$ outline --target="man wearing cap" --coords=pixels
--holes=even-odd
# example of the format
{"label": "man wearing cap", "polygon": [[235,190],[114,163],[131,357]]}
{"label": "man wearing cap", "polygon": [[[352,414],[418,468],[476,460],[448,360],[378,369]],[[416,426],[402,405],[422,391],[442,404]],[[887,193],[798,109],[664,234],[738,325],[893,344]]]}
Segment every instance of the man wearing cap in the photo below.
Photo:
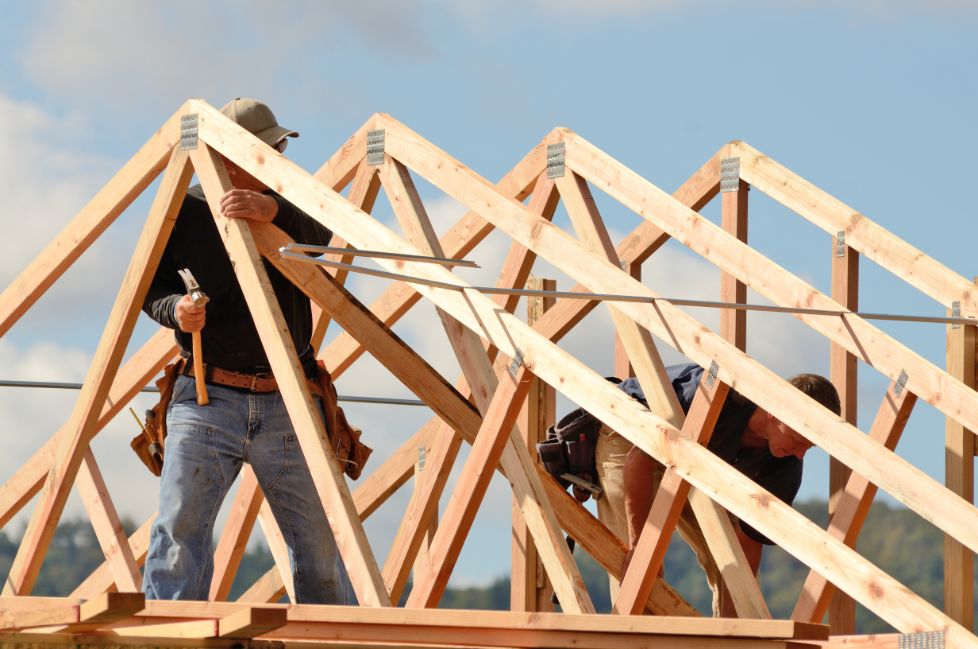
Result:
{"label": "man wearing cap", "polygon": [[[200,185],[190,187],[142,308],[161,325],[174,329],[184,361],[166,416],[167,436],[161,483],[159,515],[153,525],[142,585],[148,598],[207,600],[213,571],[212,537],[217,513],[243,462],[250,463],[288,546],[297,603],[345,603],[345,575],[338,562],[336,545],[247,305]],[[224,160],[233,188],[219,199],[223,217],[273,223],[299,242],[328,246],[331,232],[228,160]],[[264,265],[307,376],[315,376],[315,354],[311,347],[312,321],[309,299],[267,261]],[[266,104],[239,97],[223,107],[222,112],[279,153],[297,132],[281,127]],[[197,405],[192,356],[192,332],[201,332],[209,405]],[[210,299],[206,307],[194,306],[177,271],[188,267]]]}

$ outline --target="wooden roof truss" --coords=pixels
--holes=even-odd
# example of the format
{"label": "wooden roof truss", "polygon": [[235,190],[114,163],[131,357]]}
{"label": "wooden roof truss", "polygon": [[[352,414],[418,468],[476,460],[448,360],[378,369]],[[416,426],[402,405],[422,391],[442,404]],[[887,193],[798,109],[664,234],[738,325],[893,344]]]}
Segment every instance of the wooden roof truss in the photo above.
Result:
{"label": "wooden roof truss", "polygon": [[[375,114],[314,174],[309,174],[199,100],[189,100],[0,296],[0,335],[4,334],[161,172],[161,182],[71,417],[0,489],[0,523],[5,524],[36,495],[36,506],[0,599],[4,630],[26,643],[197,643],[258,636],[301,643],[466,646],[628,646],[638,637],[661,645],[718,642],[737,647],[817,640],[833,588],[838,588],[905,634],[937,633],[952,646],[978,646],[970,627],[970,579],[950,580],[948,613],[940,612],[852,549],[878,487],[948,534],[953,566],[971,575],[970,554],[978,549],[978,513],[970,501],[978,396],[974,389],[974,326],[956,327],[946,372],[855,314],[858,255],[866,256],[965,318],[978,317],[978,287],[742,142],[726,144],[670,196],[568,129],[552,130],[495,186],[388,115]],[[226,157],[333,230],[335,246],[461,259],[495,229],[513,239],[497,286],[522,288],[539,256],[579,283],[572,290],[645,296],[649,302],[611,302],[610,311],[622,354],[649,395],[650,411],[555,344],[597,306],[597,300],[561,299],[529,324],[514,315],[518,295],[484,296],[443,265],[379,258],[380,267],[427,283],[395,282],[368,308],[343,286],[347,271],[322,269],[277,254],[290,239],[273,225],[216,218],[311,469],[361,608],[268,605],[290,589],[286,548],[251,472],[245,469],[218,547],[209,603],[144,602],[137,593],[152,518],[127,538],[88,443],[176,353],[170,332],[161,329],[122,365],[140,306],[194,172],[212,204],[230,185],[219,156]],[[569,533],[606,569],[617,574],[627,548],[541,469],[526,446],[539,397],[553,388],[594,414],[669,467],[614,608],[617,614],[657,613],[622,624],[594,614],[592,603],[562,536]],[[432,409],[435,416],[351,492],[334,462],[261,261],[264,256],[318,304],[317,342],[333,320],[343,329],[319,354],[336,377],[369,352]],[[844,417],[836,417],[744,352],[744,312],[725,311],[717,334],[639,281],[641,264],[672,237],[723,271],[722,299],[744,302],[747,286],[779,306],[848,311],[842,315],[796,313],[796,317],[833,343],[833,378],[843,392]],[[729,388],[734,388],[814,442],[853,474],[839,479],[840,495],[828,530],[822,530],[703,447]],[[520,527],[563,606],[563,617],[522,613],[427,613],[438,604],[493,472],[503,472],[512,486]],[[745,244],[748,187],[762,191],[839,239],[831,297],[822,293]],[[657,575],[681,507],[688,499],[705,530],[739,615],[755,621],[686,620],[696,612]],[[29,597],[72,485],[77,485],[107,560],[66,599]],[[773,621],[723,510],[753,526],[812,569],[791,622]],[[918,398],[947,415],[949,452],[958,456],[951,490],[891,452]],[[462,371],[452,384],[390,330],[421,298],[433,303]],[[429,449],[390,554],[382,564],[374,556],[361,522],[413,477],[418,447]],[[685,417],[666,381],[657,345],[664,342],[712,371]],[[234,604],[225,601],[255,521],[261,523],[277,564]],[[852,425],[856,358],[893,381],[867,436]],[[412,178],[421,177],[471,210],[439,238]],[[643,222],[615,246],[591,196],[592,185],[641,216]],[[472,445],[443,516],[434,520],[462,442]],[[369,215],[383,189],[400,226],[399,234]],[[723,223],[719,227],[697,212],[721,192]],[[573,233],[551,223],[558,201],[564,202]],[[407,609],[388,609],[400,599],[413,572]]]}

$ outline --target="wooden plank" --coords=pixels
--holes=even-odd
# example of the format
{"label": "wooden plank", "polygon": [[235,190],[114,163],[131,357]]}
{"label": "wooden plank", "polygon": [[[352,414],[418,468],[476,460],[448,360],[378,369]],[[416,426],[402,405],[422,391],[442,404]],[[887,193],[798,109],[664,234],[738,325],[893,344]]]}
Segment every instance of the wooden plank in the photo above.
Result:
{"label": "wooden plank", "polygon": [[218,636],[224,638],[252,638],[263,635],[281,627],[287,623],[287,611],[280,608],[250,607],[220,619],[218,623]]}
{"label": "wooden plank", "polygon": [[[400,162],[387,157],[381,172],[382,184],[395,214],[409,241],[425,254],[441,257],[445,255],[408,171]],[[485,350],[477,334],[467,329],[448,314],[436,307],[436,311],[464,375],[473,393],[477,405],[483,413],[488,406],[493,382],[493,370]]]}
{"label": "wooden plank", "polygon": [[12,326],[150,184],[168,164],[174,144],[179,141],[179,122],[186,109],[184,105],[160,127],[140,149],[106,184],[0,295],[0,338]]}
{"label": "wooden plank", "polygon": [[[627,352],[651,409],[674,426],[681,427],[684,420],[683,410],[666,374],[664,365],[650,333],[609,302],[609,309],[616,332]],[[570,217],[575,230],[587,248],[612,264],[620,267],[621,263],[598,211],[586,181],[573,172],[556,180],[561,199]]]}
{"label": "wooden plank", "polygon": [[130,263],[69,423],[60,435],[53,464],[4,586],[4,594],[29,594],[36,578],[86,448],[94,433],[110,387],[115,377],[136,321],[143,300],[175,220],[192,173],[186,153],[175,149],[163,178]]}
{"label": "wooden plank", "polygon": [[227,598],[248,542],[264,498],[253,470],[249,465],[242,468],[237,492],[214,555],[214,569],[208,599],[213,600],[222,600]]}
{"label": "wooden plank", "polygon": [[[849,547],[854,548],[877,491],[877,487],[858,474],[852,473],[840,496],[827,530],[830,535],[841,540]],[[895,384],[891,384],[879,408],[868,436],[891,451],[895,449],[917,400],[910,391],[897,389]],[[835,587],[819,573],[812,569],[807,577],[791,618],[801,621],[818,622],[822,620],[830,604],[830,598]]]}
{"label": "wooden plank", "polygon": [[425,608],[437,607],[472,524],[517,418],[520,407],[529,389],[529,373],[524,366],[513,379],[499,381],[469,455],[457,480],[456,485],[432,544],[428,570],[415,576],[413,587],[406,603],[406,607]]}
{"label": "wooden plank", "polygon": [[78,625],[71,625],[67,631],[74,632],[83,632],[113,623],[119,620],[127,618],[141,611],[145,606],[145,594],[137,592],[123,593],[114,592],[103,594],[93,599],[86,601],[79,605]]}
{"label": "wooden plank", "polygon": [[[620,336],[616,332],[615,336],[614,357],[614,376],[623,379],[635,376],[635,372],[625,347]],[[623,261],[623,266],[632,278],[641,281],[641,265],[634,263],[627,263]]]}
{"label": "wooden plank", "polygon": [[135,592],[140,590],[141,576],[140,571],[129,544],[128,539],[92,451],[89,447],[83,454],[83,466],[78,473],[76,484],[95,534],[109,567],[116,586],[120,591]]}
{"label": "wooden plank", "polygon": [[701,492],[694,489],[689,493],[689,501],[708,547],[722,577],[721,586],[728,592],[738,617],[770,620],[771,616],[756,578],[749,564],[739,540],[726,511]]}
{"label": "wooden plank", "polygon": [[741,157],[741,177],[753,186],[834,236],[840,231],[844,231],[846,244],[950,309],[952,301],[960,301],[962,315],[966,317],[978,317],[978,288],[971,282],[931,258],[857,211],[802,178],[744,142],[736,141],[730,143],[731,154]]}
{"label": "wooden plank", "polygon": [[[436,435],[436,439],[428,466],[426,478],[413,493],[385,563],[384,576],[393,601],[398,601],[408,579],[411,559],[416,556],[428,526],[436,515],[438,503],[462,442],[448,425],[440,424]],[[507,287],[516,287],[527,278],[535,256],[524,247],[515,244],[510,249],[497,285]],[[390,178],[385,186],[391,194],[392,204],[406,196],[408,201],[421,203],[412,190],[413,185],[407,172],[394,161],[389,161],[385,176]],[[549,220],[556,209],[557,196],[553,181],[545,178],[541,176],[537,181],[529,208]],[[498,303],[509,312],[516,308],[515,296],[498,296]],[[470,394],[468,381],[463,376],[458,385],[458,392],[466,397]],[[444,250],[434,244],[429,248],[419,245],[420,249],[427,250],[433,254],[444,255]],[[473,336],[472,345],[478,345],[481,351],[485,346]],[[494,379],[478,378],[483,384]],[[427,236],[434,240],[429,227]],[[483,397],[482,406],[486,405]]]}
{"label": "wooden plank", "polygon": [[[555,134],[551,133],[528,152],[526,156],[496,185],[502,193],[522,201],[534,189],[540,174],[546,170],[546,146],[554,140]],[[439,243],[449,257],[461,258],[469,253],[491,233],[493,227],[475,211],[470,211],[452,226]],[[422,297],[409,284],[397,283],[387,289],[370,307],[372,312],[387,325],[391,326]],[[339,359],[334,369],[340,369],[355,361],[363,351],[362,346],[347,332],[343,332],[328,346],[326,355]],[[332,364],[329,371],[334,371]]]}
{"label": "wooden plank", "polygon": [[200,180],[220,230],[273,371],[280,386],[282,395],[324,508],[329,514],[328,519],[360,604],[370,606],[390,605],[376,562],[352,502],[350,494],[327,439],[323,421],[317,405],[313,402],[290,335],[247,223],[234,219],[225,219],[220,213],[219,198],[232,187],[220,157],[206,146],[192,153],[194,168]]}
{"label": "wooden plank", "polygon": [[[634,615],[643,613],[654,582],[658,578],[669,544],[690,490],[690,485],[682,480],[673,469],[667,468],[660,482],[660,486],[652,501],[642,530],[633,550],[630,565],[623,578],[617,600],[613,604],[612,613]],[[730,387],[718,381],[708,385],[704,374],[684,422],[681,434],[704,445],[709,441]]]}
{"label": "wooden plank", "polygon": [[283,588],[290,599],[293,603],[297,601],[294,589],[290,559],[287,544],[266,500],[261,506],[259,512],[259,523],[262,529],[275,564],[273,569],[278,575]]}
{"label": "wooden plank", "polygon": [[[93,598],[113,588],[114,583],[109,564],[105,562],[85,579],[75,590],[70,593],[69,597],[88,599]],[[153,513],[146,522],[129,537],[128,544],[136,561],[137,565],[143,565],[148,548],[151,528],[157,514]]]}
{"label": "wooden plank", "polygon": [[249,603],[263,603],[276,602],[287,594],[281,575],[275,567],[260,577],[258,580],[239,597],[237,601]]}
{"label": "wooden plank", "polygon": [[[748,199],[749,185],[742,180],[739,180],[737,190],[721,192],[721,228],[746,244],[748,233]],[[746,351],[747,311],[721,308],[720,313],[720,334],[742,351]],[[734,276],[726,272],[721,272],[720,302],[746,303],[747,287]]]}
{"label": "wooden plank", "polygon": [[[842,418],[853,426],[857,426],[857,413],[858,381],[856,357],[838,344],[831,342],[829,363],[830,367],[829,377],[839,392]],[[837,240],[832,240],[832,281],[831,290],[832,298],[844,308],[853,311],[858,310],[859,274],[859,252],[847,246],[843,247],[841,257]],[[829,607],[829,623],[833,634],[851,634],[855,632],[855,602],[842,592],[834,591]],[[829,487],[829,518],[835,514],[839,499],[844,492],[851,473],[846,466],[834,458],[830,458]]]}
{"label": "wooden plank", "polygon": [[[548,584],[535,544],[523,518],[518,500],[514,496],[512,508],[511,584],[510,609],[514,611],[553,611],[553,604],[548,600],[552,589]],[[532,377],[526,401],[519,415],[522,421],[521,433],[531,457],[536,458],[536,444],[545,440],[547,426],[554,423],[556,418],[556,392],[536,377]],[[554,297],[527,297],[527,323],[532,326],[555,302]],[[556,280],[530,277],[525,285],[532,290],[555,291]],[[542,181],[538,181],[537,190],[539,193]]]}
{"label": "wooden plank", "polygon": [[347,139],[341,147],[315,172],[314,177],[337,192],[341,191],[347,184],[353,180],[360,164],[366,158],[367,133],[375,128],[373,116],[371,117]]}
{"label": "wooden plank", "polygon": [[[114,380],[96,427],[96,432],[100,432],[163,367],[178,351],[171,330],[160,328],[149,341],[126,362]],[[52,464],[59,439],[64,433],[63,426],[36,452],[0,488],[0,528],[4,527],[42,487]]]}
{"label": "wooden plank", "polygon": [[[950,535],[946,535],[944,547],[944,611],[966,628],[973,628],[974,622],[974,553]],[[945,425],[945,483],[950,490],[969,503],[974,503],[974,468],[976,444],[973,428],[969,429],[949,416]],[[946,337],[946,361],[949,374],[973,388],[976,378],[976,327],[948,325]]]}
{"label": "wooden plank", "polygon": [[[972,549],[978,549],[977,510],[961,498],[947,497],[950,493],[917,468],[892,454],[876,454],[874,446],[852,427],[820,411],[821,424],[786,407],[782,399],[774,396],[766,384],[781,380],[750,359],[742,359],[750,376],[737,372],[738,391],[897,498],[901,502]],[[617,183],[607,191],[646,218],[658,218],[689,246],[726,270],[737,273],[754,289],[781,305],[802,305],[815,308],[838,308],[835,302],[723,232],[719,228],[681,205],[635,174],[575,135],[568,145],[570,160],[585,177],[613,176]],[[978,394],[856,316],[812,316],[800,314],[796,317],[894,379],[905,370],[910,377],[908,389],[963,424],[978,423]],[[624,304],[620,307],[654,330],[666,328],[663,319],[667,319],[672,333],[676,319],[689,317],[659,302],[653,310],[638,304]],[[697,345],[686,353],[707,363],[717,355],[703,335]],[[630,294],[656,296],[645,286],[628,284]],[[536,234],[540,244],[555,244],[560,235],[542,237],[543,230]],[[580,262],[563,261],[565,271],[578,272]],[[721,366],[734,373],[741,361],[721,362]],[[593,285],[598,278],[596,267],[590,273]],[[621,291],[624,283],[615,282],[616,290]],[[754,389],[745,388],[748,378]]]}

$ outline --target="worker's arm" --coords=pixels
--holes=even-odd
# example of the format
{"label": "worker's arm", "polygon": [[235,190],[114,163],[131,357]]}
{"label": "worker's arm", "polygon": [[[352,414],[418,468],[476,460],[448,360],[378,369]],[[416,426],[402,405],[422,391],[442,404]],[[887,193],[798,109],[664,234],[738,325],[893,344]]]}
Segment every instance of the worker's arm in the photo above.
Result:
{"label": "worker's arm", "polygon": [[753,574],[757,575],[762,557],[763,545],[762,543],[746,535],[738,523],[735,527],[737,536],[739,540],[750,568]]}

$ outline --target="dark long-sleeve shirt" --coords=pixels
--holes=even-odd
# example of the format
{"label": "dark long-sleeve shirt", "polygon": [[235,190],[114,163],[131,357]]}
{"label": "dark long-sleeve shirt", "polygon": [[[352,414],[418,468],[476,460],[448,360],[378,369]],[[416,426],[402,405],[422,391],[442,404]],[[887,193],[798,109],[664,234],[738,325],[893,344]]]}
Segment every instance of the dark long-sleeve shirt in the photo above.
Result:
{"label": "dark long-sleeve shirt", "polygon": [[[143,310],[158,323],[174,330],[183,356],[189,357],[192,350],[192,334],[180,332],[175,316],[175,305],[187,292],[177,270],[188,268],[210,300],[206,307],[206,323],[201,333],[204,362],[228,370],[250,373],[268,371],[269,364],[253,321],[214,220],[200,187],[195,185],[188,192],[143,305]],[[312,357],[309,343],[313,331],[309,299],[266,260],[265,267],[297,350],[305,361]],[[317,245],[328,245],[331,235],[329,230],[273,192],[267,191],[278,202],[278,212],[273,223],[299,242]]]}

